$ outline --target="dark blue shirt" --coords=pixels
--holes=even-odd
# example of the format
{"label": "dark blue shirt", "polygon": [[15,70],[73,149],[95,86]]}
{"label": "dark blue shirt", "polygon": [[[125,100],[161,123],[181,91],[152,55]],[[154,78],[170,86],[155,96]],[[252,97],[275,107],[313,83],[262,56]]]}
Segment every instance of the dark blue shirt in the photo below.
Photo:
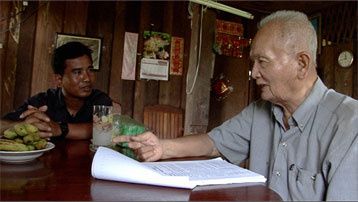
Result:
{"label": "dark blue shirt", "polygon": [[35,107],[40,107],[44,105],[48,106],[46,113],[51,119],[56,122],[79,123],[91,123],[92,121],[93,105],[105,105],[112,106],[112,101],[110,97],[102,91],[95,89],[93,89],[91,94],[85,100],[84,104],[81,108],[76,115],[72,116],[68,111],[64,99],[64,95],[62,94],[61,88],[55,89],[49,89],[45,92],[39,93],[31,97],[25,101],[26,102],[14,111],[7,114],[2,118],[15,121],[22,121],[19,117],[23,112],[27,110],[28,105],[31,105]]}

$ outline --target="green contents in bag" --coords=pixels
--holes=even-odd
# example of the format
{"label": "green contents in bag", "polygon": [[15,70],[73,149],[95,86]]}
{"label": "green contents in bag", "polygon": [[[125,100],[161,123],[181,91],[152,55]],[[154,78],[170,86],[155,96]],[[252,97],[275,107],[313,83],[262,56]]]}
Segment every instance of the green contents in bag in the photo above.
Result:
{"label": "green contents in bag", "polygon": [[[113,116],[113,136],[126,135],[135,135],[140,134],[146,131],[146,127],[141,123],[140,123],[128,116],[126,115],[122,115],[116,114],[114,115]],[[135,155],[132,149],[128,148],[127,143],[120,143],[113,146],[111,147],[114,149],[131,158],[136,159]]]}

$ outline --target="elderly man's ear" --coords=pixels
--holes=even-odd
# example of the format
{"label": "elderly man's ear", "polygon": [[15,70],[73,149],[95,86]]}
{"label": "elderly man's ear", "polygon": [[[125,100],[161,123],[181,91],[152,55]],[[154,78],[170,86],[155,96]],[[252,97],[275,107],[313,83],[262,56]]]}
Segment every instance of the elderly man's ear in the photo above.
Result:
{"label": "elderly man's ear", "polygon": [[309,71],[311,58],[307,52],[301,52],[297,54],[298,66],[298,76],[301,80],[302,79],[306,78]]}

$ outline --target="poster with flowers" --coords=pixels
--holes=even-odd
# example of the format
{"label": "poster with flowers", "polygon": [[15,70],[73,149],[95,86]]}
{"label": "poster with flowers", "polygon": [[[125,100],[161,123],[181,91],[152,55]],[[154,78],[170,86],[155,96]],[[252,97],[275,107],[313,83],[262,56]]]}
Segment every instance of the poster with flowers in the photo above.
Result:
{"label": "poster with flowers", "polygon": [[141,64],[140,77],[141,79],[164,80],[168,80],[168,76],[169,60],[170,57],[169,52],[169,48],[171,39],[170,35],[166,33],[149,31],[144,31],[143,36],[144,37],[143,56],[141,60]]}

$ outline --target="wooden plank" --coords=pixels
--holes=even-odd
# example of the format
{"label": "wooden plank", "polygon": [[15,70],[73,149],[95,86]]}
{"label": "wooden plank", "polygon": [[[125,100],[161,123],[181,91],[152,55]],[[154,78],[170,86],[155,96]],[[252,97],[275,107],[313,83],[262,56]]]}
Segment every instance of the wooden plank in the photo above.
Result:
{"label": "wooden plank", "polygon": [[170,136],[169,132],[168,131],[168,126],[170,123],[168,118],[168,114],[169,113],[165,112],[163,114],[162,130],[163,128],[162,136]]}
{"label": "wooden plank", "polygon": [[[137,59],[136,76],[134,97],[133,108],[133,118],[138,121],[139,121],[143,120],[142,116],[144,109],[145,87],[145,81],[141,81],[139,78],[140,64],[141,57],[139,56],[138,55]],[[148,11],[150,8],[149,2],[141,2],[140,7],[140,16],[139,29],[138,34],[139,32],[138,45],[138,53],[142,54],[143,48],[143,31],[146,27],[149,22],[150,17]]]}
{"label": "wooden plank", "polygon": [[[188,22],[191,22],[187,18],[187,6],[184,1],[175,1],[173,2],[168,2],[166,11],[164,15],[167,20],[164,22],[163,29],[167,31],[172,33],[172,36],[180,37],[184,38],[184,42],[189,41],[190,43],[190,34],[187,38],[185,35],[186,34],[185,29],[189,31],[190,27],[186,27]],[[161,81],[160,83],[159,100],[159,104],[164,104],[171,105],[175,107],[182,107],[182,96],[186,97],[183,93],[183,85],[186,85],[183,82],[183,76],[169,75],[169,81],[165,82]],[[184,56],[183,60],[184,68],[185,68],[189,58]],[[185,45],[189,46],[189,42]],[[188,53],[190,49],[186,49]],[[186,48],[184,43],[184,50]]]}
{"label": "wooden plank", "polygon": [[102,49],[100,63],[100,68],[96,75],[97,79],[96,84],[95,82],[95,87],[107,93],[108,93],[109,89],[109,83],[111,70],[110,65],[111,67],[112,46],[114,27],[113,25],[114,23],[116,8],[116,2],[109,1],[99,2],[95,1],[91,1],[88,8],[87,35],[91,37],[98,37],[102,38]]}
{"label": "wooden plank", "polygon": [[335,84],[335,72],[334,70],[336,61],[335,60],[335,51],[336,47],[334,46],[326,46],[322,47],[322,52],[320,58],[320,65],[323,72],[322,73],[323,77],[322,79],[325,84],[328,88],[334,88]]}
{"label": "wooden plank", "polygon": [[147,95],[147,99],[145,99],[144,104],[145,106],[158,104],[159,100],[158,102],[159,97],[158,99],[160,81],[154,80],[148,80],[146,81],[145,82],[145,91]]}
{"label": "wooden plank", "polygon": [[[135,85],[135,81],[124,80],[120,80],[122,85],[121,86],[117,91],[119,91],[119,100],[122,106],[122,114],[127,114],[125,115],[133,116],[134,103]],[[125,8],[125,17],[122,19],[127,19],[123,22],[125,22],[125,31],[136,33],[138,33],[139,27],[141,2],[139,1],[126,1]],[[119,54],[119,56],[115,56],[122,58],[124,54]],[[123,38],[124,34],[123,32],[122,35],[118,35],[118,36]],[[115,100],[118,97],[114,97]],[[123,46],[122,44],[122,48],[123,50]],[[117,37],[117,33],[116,36],[114,37]],[[121,62],[120,65],[122,65]],[[115,70],[118,71],[120,70]]]}
{"label": "wooden plank", "polygon": [[[216,19],[215,12],[210,10],[205,10],[202,28],[202,39],[201,56],[199,66],[199,72],[197,76],[195,85],[192,92],[187,95],[185,121],[185,134],[200,133],[204,133],[207,131],[209,112],[210,97],[211,71],[214,63],[215,57],[212,52],[214,34],[215,22]],[[196,50],[200,48],[195,46],[199,44],[197,40],[199,32],[199,26],[200,10],[197,6],[194,13],[193,19],[192,38],[191,36],[192,43],[191,48],[188,74],[190,81],[186,89],[190,89],[194,81],[197,62],[197,54]]]}
{"label": "wooden plank", "polygon": [[[10,36],[8,31],[0,33],[0,40],[3,46],[0,50],[1,68],[0,67],[1,88],[0,92],[1,102],[1,116],[8,112],[12,110],[14,85],[14,78],[15,72],[12,68],[16,67],[16,62],[10,57],[15,57],[14,43]],[[12,7],[12,2],[0,1],[0,5],[1,9],[0,15],[1,19],[7,19],[0,23],[0,30],[7,30],[9,27],[10,20],[9,18]]]}
{"label": "wooden plank", "polygon": [[53,72],[51,66],[52,52],[55,45],[56,33],[62,31],[63,15],[63,11],[65,4],[62,2],[54,2],[40,2],[39,7],[36,30],[34,57],[32,76],[31,95],[47,90],[50,87],[56,87],[53,79]]}
{"label": "wooden plank", "polygon": [[[167,7],[166,8],[167,3],[163,1],[154,2],[152,1],[149,6],[149,10],[147,11],[150,17],[149,19],[145,20],[142,17],[141,20],[143,21],[144,27],[140,30],[143,31],[149,30],[168,33],[170,34],[170,32],[163,27],[163,23],[167,21],[165,17],[164,13],[166,13]],[[142,80],[145,81],[144,86],[146,90],[144,91],[146,92],[144,102],[144,106],[149,105],[158,104],[159,102],[159,95],[160,83],[164,82],[165,83],[169,81],[146,80]],[[143,35],[141,34],[140,38],[143,38]],[[152,27],[150,26],[153,25]],[[143,52],[142,50],[141,53]]]}
{"label": "wooden plank", "polygon": [[87,12],[88,10],[88,1],[66,1],[64,20],[63,32],[69,34],[81,35],[85,35],[86,33]]}
{"label": "wooden plank", "polygon": [[[192,48],[191,43],[191,36],[192,34],[190,30],[192,29],[192,20],[184,20],[182,24],[183,26],[181,29],[184,34],[180,35],[184,37],[184,49],[183,66],[184,66],[182,79],[181,86],[182,86],[181,91],[181,109],[183,109],[185,115],[186,111],[185,112],[186,105],[186,95],[187,97],[186,88],[187,84],[186,82],[186,78],[189,66],[189,62],[190,54],[192,53],[191,48]],[[186,13],[189,5],[189,1],[183,1],[184,7],[183,5],[181,13]],[[183,126],[183,130],[184,132],[184,128]]]}
{"label": "wooden plank", "polygon": [[[159,93],[158,103],[161,104],[167,104],[172,105],[171,101],[173,101],[174,106],[179,106],[178,100],[178,96],[173,96],[175,90],[177,89],[170,89],[176,84],[172,82],[175,81],[174,76],[169,75],[168,80],[169,81],[159,81]],[[168,1],[166,1],[164,7],[165,5],[165,8],[163,14],[163,19],[167,19],[163,21],[163,32],[168,33],[172,35],[173,34],[172,29],[173,25],[172,20],[173,22],[173,19],[179,20],[178,19],[173,17],[173,12],[174,2]]]}
{"label": "wooden plank", "polygon": [[197,55],[198,55],[198,47],[199,42],[198,38],[199,34],[200,18],[200,6],[194,4],[193,6],[192,4],[192,13],[191,20],[192,26],[190,40],[189,58],[188,67],[186,72],[186,82],[187,80],[185,87],[186,92],[185,107],[185,111],[184,134],[188,134],[195,133],[195,132],[192,128],[193,124],[194,124],[192,120],[194,115],[191,111],[196,111],[194,107],[192,106],[193,104],[193,95],[189,95],[193,92],[190,92],[191,88],[194,83],[194,79],[196,68],[198,61]]}
{"label": "wooden plank", "polygon": [[[124,41],[125,25],[122,19],[126,18],[125,17],[126,3],[122,1],[118,1],[116,4],[116,14],[114,22],[114,31],[112,47],[111,66],[110,82],[109,89],[109,94],[111,98],[122,105],[122,114],[125,106],[126,107],[120,98],[122,93],[122,89],[123,83],[121,78],[122,70],[123,53]],[[127,96],[130,95],[130,91],[128,91]]]}
{"label": "wooden plank", "polygon": [[[30,1],[23,14],[22,15],[22,19],[27,19],[21,24],[21,28],[17,56],[20,59],[17,61],[16,78],[14,96],[14,107],[20,106],[24,101],[26,99],[30,96],[31,92],[31,77],[33,68],[34,58],[33,59],[34,53],[34,48],[35,44],[32,42],[35,40],[35,36],[37,17],[38,2],[34,1]],[[45,68],[50,68],[49,66]]]}
{"label": "wooden plank", "polygon": [[176,128],[178,128],[178,126],[175,119],[176,117],[176,115],[174,114],[170,114],[170,121],[169,119],[170,123],[169,125],[170,127],[169,134],[171,134],[171,138],[173,138],[173,136],[175,137],[177,135],[178,131],[176,131]]}
{"label": "wooden plank", "polygon": [[[138,46],[138,52],[141,53],[143,52],[143,31],[151,29],[151,24],[155,25],[154,26],[153,31],[161,31],[161,25],[162,15],[163,9],[162,2],[151,2],[143,1],[142,3],[141,1],[140,20]],[[139,121],[143,121],[143,113],[144,107],[149,103],[151,104],[157,100],[158,90],[157,88],[152,89],[156,85],[152,83],[155,83],[159,81],[151,81],[151,86],[148,86],[150,91],[149,92],[147,88],[148,82],[145,80],[139,80],[139,74],[137,74],[135,85],[136,85],[135,89],[134,98],[133,116],[135,120]],[[137,57],[138,64],[140,64],[141,57]],[[140,65],[137,66],[137,72],[141,71],[140,70]]]}

